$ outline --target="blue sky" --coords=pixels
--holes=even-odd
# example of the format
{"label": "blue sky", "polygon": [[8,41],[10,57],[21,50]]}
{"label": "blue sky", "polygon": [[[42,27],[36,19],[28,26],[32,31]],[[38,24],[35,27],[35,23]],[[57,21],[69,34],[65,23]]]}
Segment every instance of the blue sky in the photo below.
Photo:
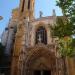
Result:
{"label": "blue sky", "polygon": [[[3,16],[3,20],[0,21],[0,35],[1,35],[4,29],[8,24],[9,20],[11,17],[12,13],[12,9],[13,9],[19,6],[19,4],[20,0],[0,0],[0,16]],[[48,16],[52,15],[52,10],[55,9],[56,11],[56,15],[61,16],[62,15],[61,10],[62,9],[58,9],[60,8],[56,6],[56,0],[36,0],[35,3],[35,17],[39,17],[39,11],[42,11],[43,12],[43,16]]]}

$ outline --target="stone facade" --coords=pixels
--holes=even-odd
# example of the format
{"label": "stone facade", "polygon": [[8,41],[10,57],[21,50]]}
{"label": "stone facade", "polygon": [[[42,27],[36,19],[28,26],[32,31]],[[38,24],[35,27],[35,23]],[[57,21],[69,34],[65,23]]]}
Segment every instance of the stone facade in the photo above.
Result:
{"label": "stone facade", "polygon": [[[51,30],[50,27],[54,25],[56,22],[57,17],[54,10],[53,11],[53,15],[51,16],[45,17],[41,17],[37,19],[34,18],[34,2],[36,1],[32,0],[20,0],[20,7],[16,9],[13,11],[12,20],[10,22],[9,27],[8,25],[9,29],[8,40],[7,42],[6,49],[10,51],[11,49],[12,54],[12,58],[11,62],[12,60],[11,67],[11,75],[37,75],[37,70],[39,74],[40,72],[40,75],[45,75],[46,72],[46,75],[64,75],[64,67],[63,60],[61,58],[59,53],[58,52],[57,47],[56,38],[53,38],[51,34]],[[70,75],[75,75],[74,71],[75,69],[73,62],[74,61],[71,59],[70,58],[68,59],[66,59],[66,65],[65,65],[67,70],[67,74]],[[38,29],[41,27],[42,27],[43,31],[43,34],[41,29],[39,32]],[[17,30],[16,31],[16,32],[13,31]],[[70,60],[72,60],[72,62],[70,61]],[[13,41],[14,38],[14,43]],[[37,39],[37,44],[36,42]],[[16,26],[16,30],[15,28]],[[36,32],[38,31],[38,33]],[[40,36],[41,34],[41,38]],[[44,36],[44,40],[43,38]],[[70,63],[70,67],[69,65]],[[43,35],[44,34],[46,35]],[[11,47],[12,46],[14,47]]]}

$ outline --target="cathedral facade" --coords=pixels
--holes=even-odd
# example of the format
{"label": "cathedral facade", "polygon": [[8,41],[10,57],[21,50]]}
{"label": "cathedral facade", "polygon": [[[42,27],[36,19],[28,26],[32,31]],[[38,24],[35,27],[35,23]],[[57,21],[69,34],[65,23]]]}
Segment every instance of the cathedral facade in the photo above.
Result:
{"label": "cathedral facade", "polygon": [[73,64],[73,60],[71,59],[70,58],[69,63],[67,59],[65,67],[64,66],[63,60],[61,58],[60,54],[58,52],[57,47],[57,43],[58,39],[54,38],[51,34],[51,30],[50,27],[54,25],[55,25],[57,17],[54,10],[53,9],[53,14],[52,16],[42,17],[41,12],[40,14],[40,18],[36,19],[35,20],[34,13],[34,8],[35,0],[20,0],[20,4],[19,8],[14,9],[12,13],[12,20],[11,18],[9,24],[5,30],[6,30],[4,34],[4,38],[2,38],[3,42],[2,40],[3,45],[7,46],[6,47],[6,51],[5,53],[9,55],[11,55],[11,75],[64,75],[64,71],[66,67],[66,69],[67,75],[75,75],[75,71],[74,73],[75,68]]}

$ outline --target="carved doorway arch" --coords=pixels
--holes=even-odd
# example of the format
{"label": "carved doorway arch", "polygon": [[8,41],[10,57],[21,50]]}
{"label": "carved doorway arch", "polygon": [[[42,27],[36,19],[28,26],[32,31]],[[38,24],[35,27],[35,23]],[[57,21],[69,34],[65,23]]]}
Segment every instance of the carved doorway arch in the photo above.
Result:
{"label": "carved doorway arch", "polygon": [[38,48],[34,48],[29,51],[27,55],[24,63],[23,74],[24,75],[33,75],[33,72],[37,70],[48,70],[49,71],[50,70],[51,71],[51,75],[55,75],[54,71],[55,73],[55,65],[56,67],[55,62],[55,58],[54,53],[49,51],[47,48],[43,47],[36,47]]}

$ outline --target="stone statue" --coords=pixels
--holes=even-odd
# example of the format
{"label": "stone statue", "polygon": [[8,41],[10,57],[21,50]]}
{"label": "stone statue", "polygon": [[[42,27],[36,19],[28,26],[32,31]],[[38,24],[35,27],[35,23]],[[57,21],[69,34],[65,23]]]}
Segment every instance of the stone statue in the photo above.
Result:
{"label": "stone statue", "polygon": [[40,19],[42,17],[43,13],[44,12],[40,11]]}
{"label": "stone statue", "polygon": [[40,33],[38,36],[38,43],[41,43],[42,42],[41,35]]}

